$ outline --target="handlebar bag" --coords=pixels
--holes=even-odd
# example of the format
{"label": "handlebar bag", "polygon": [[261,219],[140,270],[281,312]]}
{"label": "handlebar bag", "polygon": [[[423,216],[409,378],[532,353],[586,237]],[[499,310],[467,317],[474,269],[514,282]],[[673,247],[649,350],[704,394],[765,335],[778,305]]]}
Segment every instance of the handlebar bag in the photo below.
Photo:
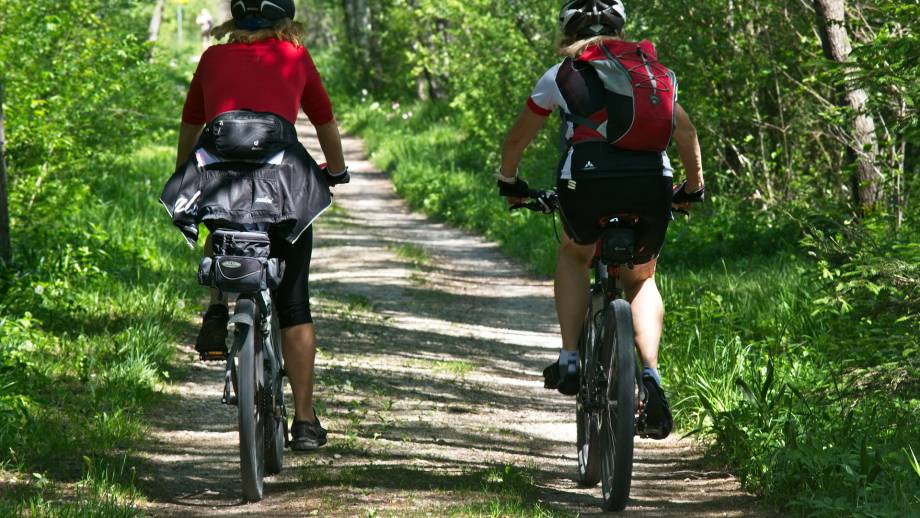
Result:
{"label": "handlebar bag", "polygon": [[275,114],[266,112],[255,112],[248,110],[233,110],[218,115],[205,127],[200,144],[208,151],[224,159],[239,160],[253,160],[271,157],[297,141],[296,129],[289,121]]}
{"label": "handlebar bag", "polygon": [[266,232],[243,232],[224,230],[217,230],[212,241],[214,256],[203,258],[199,267],[198,279],[200,284],[231,293],[255,293],[268,289],[275,289],[280,285],[284,271],[284,263],[278,257],[270,257],[270,239]]}

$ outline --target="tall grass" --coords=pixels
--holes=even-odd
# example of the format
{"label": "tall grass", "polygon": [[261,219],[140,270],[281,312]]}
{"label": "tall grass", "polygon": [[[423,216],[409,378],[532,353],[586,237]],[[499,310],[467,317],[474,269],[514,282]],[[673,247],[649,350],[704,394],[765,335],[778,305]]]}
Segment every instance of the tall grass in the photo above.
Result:
{"label": "tall grass", "polygon": [[[84,479],[83,485],[110,482],[124,473],[113,468],[144,435],[143,409],[157,400],[157,385],[167,378],[178,338],[191,332],[188,307],[199,298],[188,279],[192,253],[177,232],[171,229],[156,198],[172,164],[172,148],[148,146],[128,155],[102,157],[87,175],[82,189],[71,190],[71,199],[54,207],[61,217],[15,225],[17,248],[12,269],[5,270],[0,317],[0,449],[7,471],[39,474],[26,488],[43,479],[55,483]],[[82,492],[77,503],[34,497],[25,504],[31,514],[87,515],[87,508],[110,515],[131,515],[122,502],[100,494]],[[5,505],[17,505],[17,491],[0,496]]]}

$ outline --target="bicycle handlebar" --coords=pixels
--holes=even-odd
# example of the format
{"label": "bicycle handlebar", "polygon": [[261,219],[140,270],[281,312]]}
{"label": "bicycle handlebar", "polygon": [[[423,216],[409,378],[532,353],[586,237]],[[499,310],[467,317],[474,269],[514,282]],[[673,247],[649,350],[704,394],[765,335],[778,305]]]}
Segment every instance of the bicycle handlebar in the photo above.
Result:
{"label": "bicycle handlebar", "polygon": [[[550,214],[560,209],[558,194],[555,190],[530,190],[527,197],[535,200],[528,203],[517,204],[510,207],[508,210],[513,211],[525,209],[546,214]],[[704,189],[696,193],[689,194],[684,191],[685,182],[679,186],[674,192],[672,203],[701,203],[704,199]],[[685,210],[672,205],[672,212],[674,212],[689,216],[689,212]]]}
{"label": "bicycle handlebar", "polygon": [[510,211],[525,209],[546,214],[550,214],[559,209],[558,193],[554,190],[548,190],[544,191],[536,190],[530,190],[528,197],[534,200],[532,202],[514,205],[509,208]]}

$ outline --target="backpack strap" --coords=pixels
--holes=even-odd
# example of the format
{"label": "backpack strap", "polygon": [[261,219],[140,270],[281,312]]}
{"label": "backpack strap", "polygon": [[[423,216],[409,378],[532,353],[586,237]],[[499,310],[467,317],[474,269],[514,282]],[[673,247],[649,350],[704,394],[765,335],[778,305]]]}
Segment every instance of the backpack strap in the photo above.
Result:
{"label": "backpack strap", "polygon": [[577,125],[586,126],[596,131],[600,129],[603,124],[600,124],[588,118],[579,115],[563,113],[563,118],[564,122],[571,122]]}

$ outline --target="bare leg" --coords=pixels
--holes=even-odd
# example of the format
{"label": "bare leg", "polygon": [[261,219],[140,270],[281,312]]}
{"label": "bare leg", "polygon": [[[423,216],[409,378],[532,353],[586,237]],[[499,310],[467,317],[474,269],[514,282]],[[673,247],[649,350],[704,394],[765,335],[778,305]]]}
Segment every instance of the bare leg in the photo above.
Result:
{"label": "bare leg", "polygon": [[315,328],[313,324],[302,324],[282,330],[283,353],[285,361],[285,366],[291,385],[294,398],[295,420],[300,421],[315,422],[313,403],[315,357],[316,351],[316,341]]}
{"label": "bare leg", "polygon": [[654,279],[657,260],[638,266],[631,270],[624,268],[620,269],[620,275],[627,297],[631,304],[636,345],[639,349],[644,366],[657,369],[660,338],[662,333],[664,313],[664,305]]}
{"label": "bare leg", "polygon": [[590,280],[590,274],[589,265],[595,249],[594,245],[579,245],[564,234],[559,252],[555,280],[555,302],[560,325],[564,350],[576,351],[588,301],[588,292]]}

